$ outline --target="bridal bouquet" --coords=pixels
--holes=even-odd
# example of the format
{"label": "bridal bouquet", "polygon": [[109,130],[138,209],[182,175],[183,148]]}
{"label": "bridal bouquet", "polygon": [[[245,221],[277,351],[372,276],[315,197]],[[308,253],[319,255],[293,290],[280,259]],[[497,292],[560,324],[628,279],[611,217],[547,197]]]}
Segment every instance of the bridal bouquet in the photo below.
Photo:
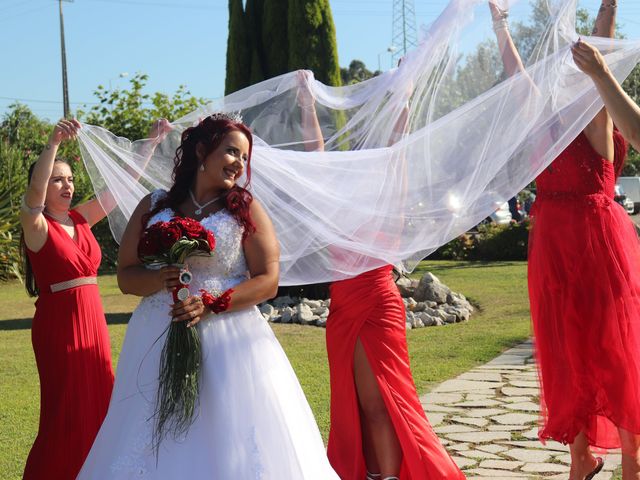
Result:
{"label": "bridal bouquet", "polygon": [[[169,430],[176,436],[186,433],[193,421],[199,392],[201,349],[199,334],[196,328],[188,328],[185,322],[170,322],[160,359],[158,392],[155,416],[154,443],[156,450]],[[145,229],[138,245],[138,256],[144,264],[156,266],[175,265],[183,265],[187,257],[195,255],[212,255],[215,248],[215,237],[196,220],[184,217],[175,217],[167,222],[158,222]],[[186,300],[190,294],[188,287],[193,275],[184,267],[179,276],[180,285],[173,290],[174,302]]]}

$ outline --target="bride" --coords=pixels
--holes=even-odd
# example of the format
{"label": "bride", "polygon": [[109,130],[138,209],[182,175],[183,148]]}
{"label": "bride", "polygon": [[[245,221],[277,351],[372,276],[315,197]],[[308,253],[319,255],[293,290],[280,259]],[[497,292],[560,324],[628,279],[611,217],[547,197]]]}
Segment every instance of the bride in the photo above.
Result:
{"label": "bride", "polygon": [[[339,479],[328,463],[320,434],[309,406],[292,368],[274,335],[255,305],[275,295],[279,277],[279,246],[269,217],[248,191],[236,183],[243,176],[249,183],[252,139],[249,129],[236,118],[215,113],[185,131],[176,154],[174,182],[169,191],[157,190],[144,198],[133,213],[122,238],[118,268],[118,283],[123,292],[144,297],[131,317],[119,361],[115,384],[107,415],[78,479],[182,478],[205,479]],[[165,435],[156,454],[153,438],[160,355],[169,321],[187,321],[190,327],[198,329],[202,345],[201,376],[198,411],[186,435]],[[157,222],[169,220],[176,215],[194,218],[215,235],[216,247],[213,257],[191,257],[188,262],[194,278],[189,288],[193,296],[174,305],[169,291],[178,285],[179,269],[173,266],[154,270],[144,268],[137,255],[138,242],[144,228]],[[201,289],[231,300],[226,311],[214,315],[205,307],[201,297],[193,294]]]}

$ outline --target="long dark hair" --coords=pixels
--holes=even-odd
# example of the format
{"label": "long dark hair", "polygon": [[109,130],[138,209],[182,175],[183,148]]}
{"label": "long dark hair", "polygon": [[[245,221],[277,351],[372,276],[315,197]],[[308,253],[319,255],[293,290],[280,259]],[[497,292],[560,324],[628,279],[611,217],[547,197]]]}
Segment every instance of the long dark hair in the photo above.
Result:
{"label": "long dark hair", "polygon": [[[24,277],[24,283],[26,291],[30,297],[35,297],[39,296],[39,289],[35,280],[31,263],[28,257],[26,244],[24,238],[24,231],[21,227],[21,231],[19,245]],[[37,162],[33,162],[28,169],[27,186],[30,184],[35,166]],[[61,163],[70,164],[62,158],[56,158],[54,163],[60,162]]]}
{"label": "long dark hair", "polygon": [[248,157],[245,168],[246,181],[243,186],[236,185],[227,191],[224,196],[225,207],[244,229],[243,238],[250,234],[255,232],[255,226],[251,218],[249,207],[253,199],[251,194],[247,189],[250,183],[251,175],[251,167],[250,163],[253,143],[250,129],[242,123],[226,119],[214,118],[210,116],[200,121],[198,125],[186,129],[181,135],[181,143],[177,149],[174,161],[175,165],[172,174],[173,184],[166,197],[162,198],[151,211],[142,217],[143,228],[154,214],[166,208],[177,211],[179,206],[186,200],[195,178],[200,164],[196,151],[198,145],[202,145],[204,158],[212,152],[219,146],[227,134],[233,131],[238,131],[244,134],[249,142],[249,148]]}

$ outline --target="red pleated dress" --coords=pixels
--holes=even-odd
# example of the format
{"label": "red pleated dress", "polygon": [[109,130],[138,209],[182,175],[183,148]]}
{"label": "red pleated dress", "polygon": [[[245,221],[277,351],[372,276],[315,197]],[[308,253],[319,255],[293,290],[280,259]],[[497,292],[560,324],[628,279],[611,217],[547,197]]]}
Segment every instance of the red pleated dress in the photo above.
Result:
{"label": "red pleated dress", "polygon": [[48,237],[43,248],[36,252],[27,251],[40,292],[32,325],[32,341],[39,375],[41,395],[39,429],[25,466],[24,480],[74,480],[90,449],[107,411],[114,379],[111,361],[110,344],[106,322],[97,284],[83,285],[52,293],[50,285],[83,277],[95,277],[101,260],[101,250],[84,217],[72,210],[70,215],[76,226],[76,241],[56,222],[48,218]]}
{"label": "red pleated dress", "polygon": [[392,266],[386,266],[360,275],[352,279],[335,282],[331,285],[331,299],[330,312],[327,322],[326,337],[330,371],[331,395],[331,424],[328,446],[328,458],[342,480],[363,480],[367,474],[362,449],[362,438],[358,402],[353,371],[356,339],[361,341],[393,424],[403,452],[403,460],[400,475],[400,480],[452,480],[465,478],[441,444],[427,420],[412,378],[407,347],[404,304],[391,275]]}
{"label": "red pleated dress", "polygon": [[[615,165],[603,158],[593,148],[582,132],[537,180],[538,193],[534,207],[533,227],[530,234],[529,269],[528,275],[531,311],[541,386],[541,413],[540,438],[572,443],[579,432],[584,431],[591,445],[603,448],[619,448],[618,427],[640,434],[640,246],[634,226],[625,210],[613,201],[616,172],[621,166],[621,157],[617,156]],[[616,132],[614,138],[618,147],[622,141]]]}

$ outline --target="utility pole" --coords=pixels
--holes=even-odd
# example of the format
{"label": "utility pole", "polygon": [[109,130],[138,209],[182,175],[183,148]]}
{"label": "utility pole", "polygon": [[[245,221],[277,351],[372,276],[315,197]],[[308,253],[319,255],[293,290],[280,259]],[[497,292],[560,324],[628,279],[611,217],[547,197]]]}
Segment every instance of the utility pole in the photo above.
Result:
{"label": "utility pole", "polygon": [[72,2],[75,0],[58,0],[59,6],[60,33],[61,45],[62,78],[63,94],[63,104],[64,118],[69,118],[70,113],[68,89],[67,74],[66,51],[65,45],[63,11],[62,4],[63,1]]}
{"label": "utility pole", "polygon": [[393,0],[392,46],[396,48],[393,52],[393,61],[395,62],[402,57],[412,48],[417,47],[417,34],[415,8],[413,0]]}

